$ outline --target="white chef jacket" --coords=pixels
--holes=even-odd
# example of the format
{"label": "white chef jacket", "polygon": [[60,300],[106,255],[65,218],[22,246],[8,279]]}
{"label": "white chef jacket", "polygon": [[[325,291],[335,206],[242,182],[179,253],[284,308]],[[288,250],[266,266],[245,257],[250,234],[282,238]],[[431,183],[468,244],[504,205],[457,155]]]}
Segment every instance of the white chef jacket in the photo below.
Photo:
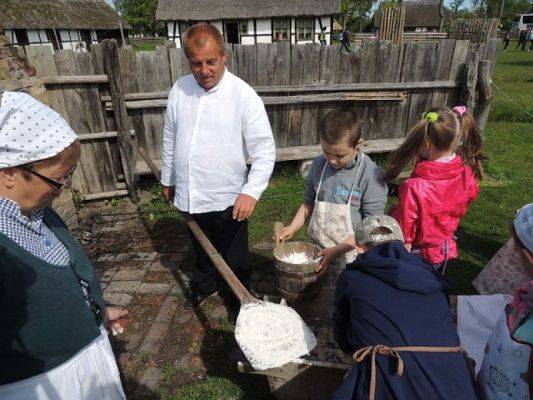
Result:
{"label": "white chef jacket", "polygon": [[[174,204],[179,210],[191,213],[202,213],[216,211],[221,211],[234,204],[238,195],[243,193],[258,199],[266,188],[275,163],[276,150],[272,132],[263,102],[253,89],[241,79],[225,70],[221,79],[215,87],[207,91],[200,86],[192,75],[184,76],[174,84],[169,95],[164,127],[161,183],[166,186],[175,186]],[[246,163],[247,158],[251,161],[251,168],[249,172]]]}

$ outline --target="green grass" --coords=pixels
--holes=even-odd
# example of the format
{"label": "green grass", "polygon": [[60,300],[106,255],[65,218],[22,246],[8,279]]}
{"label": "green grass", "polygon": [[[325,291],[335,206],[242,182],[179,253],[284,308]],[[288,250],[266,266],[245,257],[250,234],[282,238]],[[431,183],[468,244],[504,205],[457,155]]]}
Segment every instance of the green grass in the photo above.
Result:
{"label": "green grass", "polygon": [[[511,42],[506,52],[500,51],[498,55],[497,64],[494,70],[493,77],[493,82],[500,90],[493,88],[493,100],[491,104],[490,122],[533,122],[533,102],[532,98],[533,78],[533,53],[514,49],[516,42]],[[517,103],[529,112],[530,116],[523,112],[518,111],[517,107],[508,100],[505,95],[511,98]]]}
{"label": "green grass", "polygon": [[140,44],[135,44],[134,43],[133,48],[135,52],[146,51],[155,51],[156,49],[157,44],[153,43],[138,43]]}
{"label": "green grass", "polygon": [[[478,199],[472,204],[457,233],[461,256],[451,264],[447,273],[454,294],[475,294],[471,282],[483,267],[510,236],[510,226],[516,210],[533,199],[533,121],[512,104],[498,91],[494,90],[494,94],[489,121],[486,131],[486,153],[489,159],[485,164],[487,178],[480,183],[480,193]],[[271,240],[273,222],[279,220],[288,223],[301,202],[305,181],[299,177],[295,163],[284,163],[277,166],[270,184],[250,221],[250,245]],[[171,393],[166,391],[161,393],[163,400],[249,399],[266,399],[270,397],[263,381],[258,380],[254,390],[251,378],[245,379],[224,360],[219,360],[215,357],[214,365],[209,370],[208,377],[204,380],[178,388]],[[510,51],[499,53],[493,76],[494,81],[503,91],[533,114],[533,53]],[[153,222],[170,215],[179,220],[179,216],[160,198],[160,186],[153,189],[153,199],[143,207],[147,220]],[[295,238],[304,239],[306,234],[303,228]],[[378,164],[384,163],[384,156],[378,157]],[[223,331],[228,334],[230,327]]]}

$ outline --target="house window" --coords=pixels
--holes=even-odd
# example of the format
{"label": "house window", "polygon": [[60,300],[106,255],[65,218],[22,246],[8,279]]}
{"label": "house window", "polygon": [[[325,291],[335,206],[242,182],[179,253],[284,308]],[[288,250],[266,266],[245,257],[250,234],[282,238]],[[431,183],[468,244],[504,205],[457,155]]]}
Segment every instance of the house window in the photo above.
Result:
{"label": "house window", "polygon": [[193,21],[181,21],[183,22],[179,22],[179,25],[180,35],[183,35],[186,30],[190,27],[194,25],[196,23]]}
{"label": "house window", "polygon": [[240,21],[239,24],[240,29],[240,33],[244,35],[248,34],[248,22],[246,21]]}
{"label": "house window", "polygon": [[296,30],[297,40],[300,41],[309,40],[313,40],[314,18],[297,18],[296,23]]}
{"label": "house window", "polygon": [[291,18],[273,18],[273,40],[286,40],[290,39],[291,27]]}
{"label": "house window", "polygon": [[17,40],[17,44],[20,45],[25,45],[23,46],[29,45],[29,40],[27,32],[25,29],[14,29]]}

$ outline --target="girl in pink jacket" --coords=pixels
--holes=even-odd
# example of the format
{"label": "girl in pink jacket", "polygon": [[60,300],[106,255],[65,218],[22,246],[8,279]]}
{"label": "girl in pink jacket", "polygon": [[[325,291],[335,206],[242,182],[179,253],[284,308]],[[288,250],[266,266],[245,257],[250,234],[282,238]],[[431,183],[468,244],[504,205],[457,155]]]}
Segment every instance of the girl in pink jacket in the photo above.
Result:
{"label": "girl in pink jacket", "polygon": [[483,173],[481,162],[484,157],[481,153],[483,140],[472,115],[466,111],[466,107],[458,106],[451,109],[437,108],[427,111],[411,130],[403,144],[390,155],[385,172],[385,179],[389,182],[397,178],[401,171],[414,159],[415,164],[413,173],[400,187],[398,204],[390,213],[400,223],[408,250],[417,251],[434,266],[436,270],[443,274],[449,260],[458,257],[457,246],[454,235],[462,217],[466,214],[468,206],[478,195],[478,180],[482,179]]}

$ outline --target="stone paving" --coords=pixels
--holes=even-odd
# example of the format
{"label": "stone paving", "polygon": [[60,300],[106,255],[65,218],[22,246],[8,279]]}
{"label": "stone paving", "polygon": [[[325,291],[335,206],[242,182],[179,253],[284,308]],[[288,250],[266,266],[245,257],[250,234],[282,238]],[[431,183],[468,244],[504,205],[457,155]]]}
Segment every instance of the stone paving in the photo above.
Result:
{"label": "stone paving", "polygon": [[[203,379],[206,370],[203,347],[211,332],[220,332],[221,325],[228,326],[227,311],[222,298],[215,298],[196,312],[185,311],[182,307],[189,288],[193,258],[192,244],[185,228],[181,227],[163,240],[155,240],[137,218],[127,223],[121,222],[101,224],[94,234],[92,250],[88,245],[88,251],[101,282],[107,304],[127,308],[129,313],[123,321],[124,333],[111,338],[113,347],[122,376],[128,399],[145,398],[159,398],[163,371],[170,364],[177,371],[187,372],[188,376],[173,381],[172,385],[186,384],[193,380]],[[270,276],[253,271],[252,292],[259,296],[275,290]],[[133,251],[137,248],[151,251]],[[120,251],[115,253],[110,250]]]}

